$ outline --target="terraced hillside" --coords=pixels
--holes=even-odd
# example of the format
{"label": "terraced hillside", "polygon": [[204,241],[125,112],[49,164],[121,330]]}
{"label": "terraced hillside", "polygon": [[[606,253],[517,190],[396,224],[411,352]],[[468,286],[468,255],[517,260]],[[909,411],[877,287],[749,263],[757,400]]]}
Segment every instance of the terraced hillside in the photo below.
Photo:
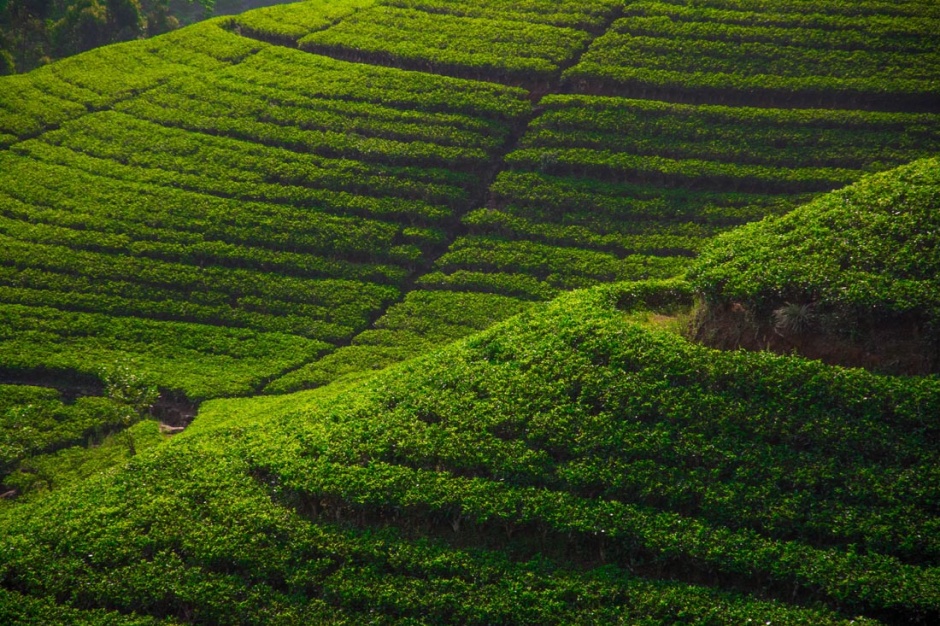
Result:
{"label": "terraced hillside", "polygon": [[[893,379],[766,355],[720,355],[650,328],[691,303],[694,289],[677,278],[715,235],[796,207],[865,177],[940,153],[940,11],[933,2],[705,0],[695,1],[311,0],[204,22],[161,37],[99,49],[0,82],[0,421],[0,621],[119,623],[697,623],[927,623],[940,617],[940,588],[931,538],[938,519],[934,379]],[[165,443],[148,414],[188,421],[193,406],[209,399],[260,395],[206,403],[188,431]],[[524,317],[442,352],[438,349],[521,313]],[[434,353],[374,376],[388,365]]]}

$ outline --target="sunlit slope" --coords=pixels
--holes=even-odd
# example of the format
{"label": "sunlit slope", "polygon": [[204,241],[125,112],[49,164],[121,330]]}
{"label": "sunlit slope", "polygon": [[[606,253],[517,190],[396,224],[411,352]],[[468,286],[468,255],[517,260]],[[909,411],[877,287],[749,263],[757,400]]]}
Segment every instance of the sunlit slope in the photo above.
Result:
{"label": "sunlit slope", "polygon": [[28,73],[0,78],[0,147],[34,135],[93,110],[104,109],[135,93],[158,85],[173,77],[185,74],[199,74],[237,63],[267,45],[261,42],[235,36],[223,28],[224,20],[211,20],[160,37],[104,47],[53,63]]}
{"label": "sunlit slope", "polygon": [[[746,309],[765,334],[772,325],[777,336],[795,339],[817,336],[858,343],[873,354],[883,353],[881,361],[901,360],[901,371],[920,373],[937,371],[939,358],[937,329],[940,304],[937,228],[940,211],[940,159],[924,159],[891,171],[868,177],[849,187],[820,198],[787,215],[750,224],[716,239],[707,247],[690,272],[690,278],[703,295],[708,309],[716,314],[734,307]],[[899,352],[889,358],[886,351]]]}
{"label": "sunlit slope", "polygon": [[93,371],[102,364],[129,359],[165,387],[184,391],[190,398],[247,393],[272,376],[317,356],[365,327],[385,306],[399,298],[412,273],[446,245],[450,225],[473,205],[515,119],[529,109],[522,90],[384,68],[356,65],[267,45],[237,65],[199,74],[186,72],[96,112],[80,116],[0,152],[0,198],[3,245],[0,295],[7,324],[0,357],[5,368]]}
{"label": "sunlit slope", "polygon": [[[498,2],[382,2],[337,29],[318,32],[300,41],[350,58],[453,75],[470,75],[530,86],[537,101],[533,119],[507,155],[483,206],[463,218],[464,230],[401,304],[346,347],[271,383],[267,389],[281,391],[317,385],[355,371],[383,366],[404,354],[416,354],[458,331],[449,321],[469,309],[471,316],[514,310],[509,301],[543,300],[563,290],[616,280],[672,276],[681,273],[702,245],[717,233],[744,222],[785,213],[818,193],[836,189],[866,174],[937,153],[936,50],[931,35],[940,25],[930,2],[845,4],[736,2],[711,4],[631,2],[602,15],[607,20],[579,26],[595,36],[588,49],[562,61],[564,81],[531,73],[529,83],[506,72],[499,60],[443,62],[441,54],[452,60],[489,40],[472,21]],[[423,20],[422,33],[411,33],[408,47],[373,36],[379,27],[365,20],[372,13],[382,13],[381,24],[394,24],[398,33]],[[536,24],[564,24],[548,7],[540,17],[527,11],[540,3],[525,3],[506,10],[500,19]],[[464,31],[441,36],[425,27],[438,13],[462,21]],[[676,41],[705,48],[690,56],[664,49]],[[607,80],[624,72],[646,76],[647,82]],[[625,41],[653,46],[638,55]],[[701,104],[692,106],[647,100],[651,98]],[[415,65],[413,54],[429,59],[426,65]],[[759,52],[739,41],[760,43]],[[442,50],[427,51],[432,39]],[[761,109],[726,104],[761,105]]]}
{"label": "sunlit slope", "polygon": [[[0,217],[5,247],[0,260],[1,369],[92,374],[101,365],[127,360],[161,385],[196,398],[318,386],[347,373],[373,370],[478,330],[564,290],[615,281],[679,275],[706,240],[731,226],[776,213],[874,172],[937,153],[939,123],[927,95],[938,76],[930,35],[940,21],[929,2],[826,4],[827,18],[806,2],[616,2],[509,2],[476,0],[310,1],[207,22],[162,37],[97,50],[0,83]],[[811,50],[840,60],[824,66],[834,75],[859,74],[882,91],[854,93],[835,77],[814,84],[822,98],[760,96],[761,109],[717,106],[735,87],[684,93],[591,80],[632,64],[672,62],[668,53],[617,54],[624,38],[713,42],[727,33],[767,45],[782,65],[753,66],[757,53],[743,45],[724,50],[715,76],[731,68],[791,80]],[[693,91],[702,69],[688,64],[668,70]],[[638,99],[652,96],[711,103],[696,107]],[[780,109],[821,104],[841,110]]]}
{"label": "sunlit slope", "polygon": [[631,322],[622,308],[684,301],[691,292],[683,283],[604,287],[567,296],[438,353],[386,371],[344,394],[324,389],[292,396],[210,402],[187,432],[151,453],[140,455],[121,471],[9,514],[2,523],[0,565],[7,614],[57,600],[61,611],[107,609],[206,624],[291,622],[526,623],[802,623],[879,623],[931,623],[940,608],[937,448],[940,385],[936,380],[880,377],[790,357],[715,352]]}

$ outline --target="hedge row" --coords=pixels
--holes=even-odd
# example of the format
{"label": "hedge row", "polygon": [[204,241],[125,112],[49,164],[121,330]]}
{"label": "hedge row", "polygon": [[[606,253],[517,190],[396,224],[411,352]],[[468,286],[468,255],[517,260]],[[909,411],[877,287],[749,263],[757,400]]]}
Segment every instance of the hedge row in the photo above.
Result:
{"label": "hedge row", "polygon": [[481,209],[464,216],[463,223],[475,234],[491,233],[511,239],[526,239],[546,244],[591,249],[624,255],[633,254],[646,254],[662,256],[677,255],[691,255],[701,247],[710,236],[718,233],[717,229],[699,229],[688,223],[642,222],[630,232],[630,224],[625,224],[621,232],[605,232],[593,224],[589,227],[571,224],[544,223],[516,215],[511,210],[501,211]]}
{"label": "hedge row", "polygon": [[539,105],[547,109],[529,127],[522,146],[528,148],[587,148],[680,159],[697,159],[781,167],[821,167],[878,170],[900,165],[935,153],[940,147],[940,116],[933,114],[912,114],[857,111],[801,110],[712,106],[691,106],[644,100],[562,95],[543,98]]}
{"label": "hedge row", "polygon": [[193,401],[226,395],[245,395],[270,378],[319,356],[331,346],[325,342],[279,333],[262,333],[248,329],[80,312],[70,312],[42,306],[28,306],[6,303],[0,306],[0,360],[7,370],[26,370],[73,371],[96,376],[102,364],[127,362],[162,387],[184,393]]}
{"label": "hedge row", "polygon": [[[740,192],[727,192],[660,187],[656,185],[603,181],[587,177],[557,176],[536,172],[507,170],[500,173],[491,188],[501,205],[508,204],[507,211],[535,220],[585,225],[606,232],[630,231],[652,220],[730,224],[757,219],[768,214],[782,214],[794,208],[805,195],[795,196]],[[713,231],[704,226],[706,236]],[[696,230],[704,227],[689,225]]]}
{"label": "hedge row", "polygon": [[[122,181],[90,175],[78,169],[52,165],[8,154],[4,154],[0,214],[12,220],[72,229],[75,237],[82,237],[80,230],[99,234],[102,247],[113,241],[140,254],[169,259],[189,260],[260,269],[278,267],[284,273],[367,279],[375,282],[398,283],[405,270],[392,264],[408,257],[403,248],[417,246],[423,250],[441,244],[441,231],[357,217],[344,217],[317,212],[314,208],[244,202],[159,186]],[[91,233],[87,235],[90,244],[94,244]]]}
{"label": "hedge row", "polygon": [[411,69],[429,69],[437,73],[449,74],[499,82],[521,82],[525,84],[549,80],[557,75],[560,65],[573,58],[589,41],[591,35],[580,30],[501,18],[466,17],[386,6],[378,6],[352,15],[331,28],[313,33],[299,40],[301,48],[307,51],[399,66]]}
{"label": "hedge row", "polygon": [[940,309],[940,291],[937,284],[938,261],[934,239],[938,190],[940,186],[940,162],[935,158],[920,160],[901,168],[869,177],[845,189],[820,198],[781,218],[760,222],[721,237],[711,245],[693,271],[694,281],[710,301],[720,302],[743,301],[756,312],[767,313],[787,302],[818,306],[821,313],[834,309],[859,318],[909,314],[928,322],[923,338],[933,338]]}
{"label": "hedge row", "polygon": [[635,254],[621,258],[613,254],[573,247],[552,246],[524,240],[507,240],[491,236],[466,236],[457,239],[447,252],[435,261],[435,268],[447,272],[459,270],[507,272],[528,275],[559,289],[575,289],[618,280],[642,280],[650,278],[664,278],[680,274],[688,259],[681,257],[664,257]]}
{"label": "hedge row", "polygon": [[295,45],[298,40],[309,33],[326,28],[343,18],[359,10],[372,6],[376,0],[307,0],[288,5],[270,6],[241,13],[233,18],[230,27],[239,34],[282,45]]}
{"label": "hedge row", "polygon": [[573,0],[528,0],[524,2],[509,0],[383,0],[382,5],[422,11],[433,14],[442,14],[466,17],[480,17],[508,21],[528,22],[588,30],[600,28],[606,24],[609,15],[618,8],[619,0],[601,0],[587,4]]}
{"label": "hedge row", "polygon": [[446,171],[409,168],[402,169],[374,166],[358,161],[330,159],[252,142],[205,135],[166,127],[116,112],[101,112],[70,122],[59,129],[42,135],[41,141],[54,146],[60,146],[89,157],[114,161],[133,168],[208,178],[221,182],[248,183],[305,187],[379,197],[392,197],[456,207],[466,200],[466,191],[448,183]]}
{"label": "hedge row", "polygon": [[136,166],[105,158],[99,158],[36,140],[30,140],[16,145],[12,152],[54,166],[61,166],[102,178],[127,183],[173,187],[200,194],[242,200],[251,203],[284,204],[340,215],[386,219],[410,225],[433,224],[451,216],[451,211],[446,207],[417,200],[410,200],[392,197],[379,197],[286,184],[221,179],[196,172],[189,173]]}
{"label": "hedge row", "polygon": [[267,46],[263,43],[239,37],[222,29],[224,21],[212,20],[152,40],[128,42],[84,53],[41,68],[28,74],[0,77],[0,146],[28,136],[33,136],[45,129],[85,114],[89,108],[103,108],[182,74],[216,70],[241,61]]}
{"label": "hedge row", "polygon": [[[218,73],[223,80],[260,86],[306,96],[357,102],[370,102],[392,107],[433,112],[461,113],[501,120],[515,120],[528,113],[531,107],[526,90],[501,85],[358,63],[351,63],[322,56],[279,47],[268,47],[239,64]],[[317,81],[309,80],[314,73]]]}
{"label": "hedge row", "polygon": [[[484,329],[528,308],[529,304],[506,290],[485,290],[464,283],[451,290],[438,291],[431,272],[418,279],[418,288],[409,292],[403,301],[392,306],[369,328],[353,338],[350,346],[343,347],[317,361],[300,368],[272,382],[264,391],[281,393],[328,385],[338,380],[348,382],[371,374],[392,364],[409,359]],[[540,296],[546,298],[553,294],[555,290],[543,286]]]}
{"label": "hedge row", "polygon": [[[805,0],[783,0],[771,3],[764,0],[696,0],[695,7],[734,11],[757,12],[766,13],[768,6],[776,12],[801,15],[830,15],[852,17],[913,17],[935,19],[940,18],[940,10],[929,0],[905,0],[901,2],[887,2],[883,0],[861,0],[857,2],[848,3],[841,0],[824,0],[820,2],[809,2]],[[685,7],[689,5],[689,0],[663,0],[663,2]]]}
{"label": "hedge row", "polygon": [[[680,2],[645,0],[629,4],[624,11],[627,16],[666,16],[677,22],[734,24],[748,26],[760,25],[766,27],[824,31],[830,33],[837,42],[841,36],[860,37],[859,31],[867,33],[870,39],[864,44],[869,47],[873,41],[883,41],[903,45],[907,39],[922,45],[922,37],[931,35],[932,24],[928,15],[917,16],[894,13],[893,9],[915,6],[911,3],[874,3],[866,5],[868,9],[875,9],[875,14],[859,4],[834,3],[820,10],[820,5],[801,5],[809,12],[798,12],[801,6],[793,4],[769,6],[765,4],[755,3],[750,6],[740,4],[723,7],[718,3],[692,5]],[[920,8],[927,8],[926,2]]]}

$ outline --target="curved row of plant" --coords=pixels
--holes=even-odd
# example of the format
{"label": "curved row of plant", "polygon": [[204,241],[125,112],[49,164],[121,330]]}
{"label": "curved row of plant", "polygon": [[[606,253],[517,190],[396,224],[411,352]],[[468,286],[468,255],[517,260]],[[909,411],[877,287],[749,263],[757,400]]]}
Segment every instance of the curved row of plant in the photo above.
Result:
{"label": "curved row of plant", "polygon": [[[931,620],[938,612],[935,490],[937,381],[880,377],[793,358],[746,353],[718,353],[624,322],[624,308],[688,301],[689,285],[672,282],[610,287],[574,294],[449,349],[379,375],[345,394],[327,388],[303,395],[211,402],[190,430],[116,475],[58,495],[3,520],[0,574],[25,605],[57,599],[60,609],[107,609],[210,623],[261,623],[276,615],[352,622],[367,614],[378,620],[447,623],[576,623],[636,616],[655,624],[688,621],[809,623]],[[689,583],[697,577],[721,581],[727,592],[706,591]],[[677,583],[651,582],[645,576],[678,578]],[[575,559],[577,571],[557,565]]]}
{"label": "curved row of plant", "polygon": [[[565,79],[579,91],[721,103],[858,108],[936,110],[936,74],[940,58],[932,41],[940,19],[928,2],[905,3],[911,12],[895,10],[894,5],[879,3],[849,10],[830,2],[837,29],[823,29],[812,19],[829,11],[796,3],[774,6],[766,25],[767,6],[756,2],[706,4],[678,2],[640,3],[593,44],[577,66],[565,71]],[[873,21],[890,34],[872,35],[867,25]]]}
{"label": "curved row of plant", "polygon": [[91,51],[42,67],[27,74],[0,77],[0,146],[5,146],[85,114],[91,109],[105,108],[136,93],[153,87],[182,74],[197,74],[218,69],[242,61],[268,45],[264,43],[237,36],[223,29],[224,20],[211,20],[150,40],[128,42]]}
{"label": "curved row of plant", "polygon": [[[448,237],[442,227],[465,211],[517,119],[530,109],[523,90],[397,70],[357,65],[263,45],[261,51],[228,70],[200,75],[183,72],[99,112],[91,112],[13,145],[1,156],[0,235],[6,242],[0,264],[0,303],[22,332],[4,342],[2,367],[17,370],[40,368],[86,371],[123,350],[158,384],[203,397],[220,394],[242,394],[350,339],[400,295],[402,286],[438,252]],[[97,337],[80,329],[113,315],[113,331]],[[245,343],[243,364],[226,346],[233,335]],[[192,341],[178,338],[183,331],[209,340],[191,352]],[[270,345],[247,347],[253,341],[269,341]]]}
{"label": "curved row of plant", "polygon": [[816,192],[857,180],[866,171],[880,169],[927,154],[940,143],[936,115],[694,106],[596,96],[548,95],[539,104],[539,115],[532,121],[490,189],[490,211],[476,211],[463,218],[474,236],[460,238],[419,283],[430,288],[491,292],[528,299],[548,298],[560,289],[582,287],[602,281],[676,276],[707,239],[726,226],[786,211]]}

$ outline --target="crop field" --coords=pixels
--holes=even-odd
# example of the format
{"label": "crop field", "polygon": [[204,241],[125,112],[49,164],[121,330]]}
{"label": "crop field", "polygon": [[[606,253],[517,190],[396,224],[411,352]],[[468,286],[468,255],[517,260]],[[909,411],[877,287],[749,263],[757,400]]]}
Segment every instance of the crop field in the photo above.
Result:
{"label": "crop field", "polygon": [[771,7],[761,0],[708,0],[694,3],[681,0],[658,2],[631,2],[609,31],[594,42],[579,64],[564,73],[566,78],[578,91],[612,93],[634,97],[659,97],[684,101],[814,107],[894,109],[900,106],[931,111],[938,107],[937,73],[940,56],[936,44],[937,5],[927,2],[884,3],[880,0],[846,3],[839,0],[779,2]]}
{"label": "crop field", "polygon": [[[465,81],[383,68],[366,68],[294,51],[263,50],[238,66],[201,79],[186,75],[14,145],[2,154],[2,300],[24,329],[45,325],[53,315],[63,331],[36,337],[36,349],[24,349],[18,337],[8,347],[21,357],[7,362],[9,368],[91,368],[101,359],[87,356],[115,350],[138,354],[144,328],[165,328],[167,338],[193,331],[214,338],[187,350],[182,347],[200,342],[173,340],[153,351],[165,358],[173,343],[180,346],[178,362],[169,368],[140,364],[150,370],[174,370],[157,382],[196,398],[249,392],[273,375],[308,360],[366,327],[379,310],[400,297],[405,281],[447,242],[445,228],[470,207],[477,188],[516,119],[529,109],[521,91],[497,86],[477,90]],[[127,345],[100,345],[98,332],[67,333],[70,318],[78,328],[91,323],[99,313],[118,317],[133,330]],[[227,365],[234,332],[245,360],[245,375]],[[318,75],[319,92],[313,93],[283,67]],[[184,380],[188,369],[198,370],[200,383]],[[444,93],[454,93],[453,103],[444,101]],[[214,377],[218,390],[205,384]]]}
{"label": "crop field", "polygon": [[458,238],[417,283],[425,288],[477,291],[530,300],[547,299],[566,289],[581,288],[605,282],[670,277],[682,273],[690,260],[717,233],[764,216],[783,214],[817,193],[840,187],[870,172],[936,153],[940,147],[940,116],[929,114],[770,109],[678,104],[600,96],[548,95],[539,102],[541,114],[534,118],[491,187],[488,205],[463,217],[469,233]]}
{"label": "crop field", "polygon": [[[37,504],[42,514],[11,517],[4,530],[17,541],[5,564],[20,592],[35,598],[70,597],[71,601],[45,611],[92,606],[207,623],[264,623],[271,613],[324,623],[353,623],[376,610],[388,621],[419,623],[615,623],[637,619],[671,624],[678,613],[695,622],[736,623],[747,618],[790,624],[878,624],[862,615],[888,615],[901,624],[937,614],[936,519],[930,495],[936,485],[935,412],[940,393],[933,379],[892,379],[794,358],[750,353],[718,353],[626,322],[616,303],[644,298],[622,285],[571,296],[434,355],[387,371],[345,394],[319,390],[299,395],[211,402],[188,431],[153,454],[138,456],[119,477],[87,484],[79,507],[62,491]],[[91,532],[96,511],[123,521]],[[684,292],[681,283],[659,284],[647,293]],[[6,611],[41,611],[30,604],[6,602]],[[701,582],[723,580],[721,590]]]}
{"label": "crop field", "polygon": [[486,80],[544,87],[557,77],[562,66],[567,66],[592,38],[591,29],[603,28],[620,3],[616,0],[604,0],[588,3],[537,0],[524,3],[454,0],[391,0],[357,13],[329,29],[316,31],[298,40],[302,49],[346,58]]}
{"label": "crop field", "polygon": [[936,375],[892,376],[764,352],[720,352],[696,343],[711,312],[738,310],[764,321],[763,349],[790,331],[836,327],[857,339],[882,322],[912,327],[930,373],[940,306],[935,240],[940,139],[940,9],[933,0],[636,0],[307,0],[204,21],[157,37],[92,50],[0,81],[0,623],[175,624],[804,624],[925,625],[940,621],[940,460],[937,455],[940,391]]}

